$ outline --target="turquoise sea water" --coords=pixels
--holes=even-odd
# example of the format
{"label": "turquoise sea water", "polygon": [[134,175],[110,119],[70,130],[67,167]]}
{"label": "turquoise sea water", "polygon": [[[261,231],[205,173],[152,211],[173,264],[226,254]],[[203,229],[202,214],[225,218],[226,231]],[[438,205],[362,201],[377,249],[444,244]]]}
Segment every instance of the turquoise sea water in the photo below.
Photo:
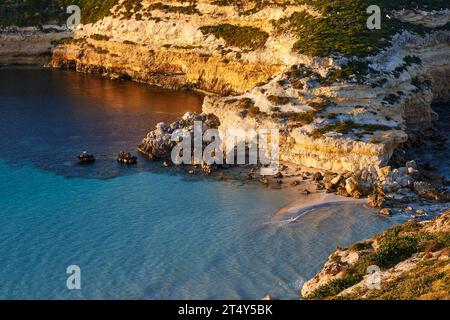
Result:
{"label": "turquoise sea water", "polygon": [[[121,149],[133,151],[138,142],[156,122],[174,120],[187,111],[199,111],[202,97],[190,93],[163,91],[132,83],[107,81],[93,76],[46,70],[0,70],[0,299],[259,299],[268,294],[284,299],[297,299],[301,283],[321,269],[326,258],[338,245],[343,246],[368,237],[399,222],[403,218],[385,218],[362,206],[344,205],[319,209],[301,217],[298,222],[282,226],[269,222],[276,211],[296,196],[291,192],[265,189],[261,186],[210,179],[193,179],[177,172],[161,170],[160,165],[139,158],[139,166],[129,168],[118,165],[114,158]],[[81,269],[81,290],[70,291],[66,287],[66,267],[77,264]],[[94,153],[99,159],[93,166],[78,166],[73,156],[86,149]]]}

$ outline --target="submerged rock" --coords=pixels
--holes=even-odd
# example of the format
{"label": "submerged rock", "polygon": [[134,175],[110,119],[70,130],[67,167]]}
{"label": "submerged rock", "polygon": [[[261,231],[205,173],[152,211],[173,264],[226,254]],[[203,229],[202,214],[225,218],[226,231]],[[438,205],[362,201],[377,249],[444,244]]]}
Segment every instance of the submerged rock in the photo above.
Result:
{"label": "submerged rock", "polygon": [[137,158],[136,156],[132,156],[131,153],[121,151],[117,157],[117,161],[120,163],[127,164],[136,164],[137,162]]}
{"label": "submerged rock", "polygon": [[95,156],[91,154],[88,154],[85,150],[83,153],[77,156],[78,161],[82,164],[90,164],[95,162],[96,160]]}

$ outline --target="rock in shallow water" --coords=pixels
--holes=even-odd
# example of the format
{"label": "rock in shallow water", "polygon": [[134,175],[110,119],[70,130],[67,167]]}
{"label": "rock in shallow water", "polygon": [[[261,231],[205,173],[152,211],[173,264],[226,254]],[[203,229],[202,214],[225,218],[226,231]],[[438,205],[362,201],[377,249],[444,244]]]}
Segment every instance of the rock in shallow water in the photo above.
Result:
{"label": "rock in shallow water", "polygon": [[175,131],[178,130],[179,136],[189,136],[193,139],[194,127],[194,122],[197,121],[202,122],[202,134],[209,129],[216,128],[220,125],[220,123],[217,117],[211,114],[200,114],[188,112],[179,120],[171,124],[170,126],[164,123],[158,123],[153,131],[149,132],[146,137],[141,142],[138,147],[139,151],[153,160],[170,160],[172,150],[176,143],[172,138]]}

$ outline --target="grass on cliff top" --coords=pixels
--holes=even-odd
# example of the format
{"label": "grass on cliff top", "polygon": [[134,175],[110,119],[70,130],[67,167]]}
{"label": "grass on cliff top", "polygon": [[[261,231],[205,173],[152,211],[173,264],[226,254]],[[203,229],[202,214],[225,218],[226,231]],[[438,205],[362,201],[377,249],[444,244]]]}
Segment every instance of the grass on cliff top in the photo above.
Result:
{"label": "grass on cliff top", "polygon": [[[407,23],[403,23],[395,19],[390,19],[385,16],[393,9],[418,7],[414,3],[403,1],[363,0],[341,0],[335,1],[315,0],[298,1],[298,3],[310,4],[323,14],[323,18],[316,18],[304,12],[297,12],[292,15],[272,22],[278,33],[292,32],[297,35],[298,40],[292,48],[299,53],[311,56],[327,56],[333,54],[339,54],[350,56],[364,57],[378,52],[390,44],[393,35],[404,30],[419,33],[423,33],[432,29]],[[368,30],[367,21],[370,15],[365,12],[370,5],[379,5],[382,10],[382,24],[380,30]],[[450,7],[448,1],[424,1],[422,6],[428,5],[427,9],[444,8]],[[449,29],[447,24],[443,29]]]}
{"label": "grass on cliff top", "polygon": [[[234,6],[239,10],[244,13],[257,12],[269,6],[282,6],[284,7],[289,4],[294,5],[309,5],[314,7],[319,10],[325,8],[329,5],[336,5],[334,4],[349,2],[349,0],[293,0],[289,1],[275,0],[243,0],[239,1],[233,0],[216,0],[211,3],[220,6]],[[405,0],[375,0],[370,2],[373,4],[381,5],[385,8],[398,10],[407,8],[414,9],[434,10],[442,8],[450,8],[449,0],[421,0],[417,1]],[[352,2],[358,3],[365,0],[353,0]]]}
{"label": "grass on cliff top", "polygon": [[119,2],[116,0],[24,0],[20,1],[4,0],[0,0],[0,25],[5,26],[13,25],[20,26],[40,26],[51,23],[60,24],[64,24],[69,16],[66,12],[67,5],[78,5],[81,10],[81,23],[90,23],[95,22],[110,14],[110,9]]}
{"label": "grass on cliff top", "polygon": [[[379,246],[376,251],[359,252],[360,258],[356,264],[347,271],[344,278],[332,281],[318,288],[304,299],[331,299],[344,290],[360,282],[366,274],[367,268],[372,265],[377,265],[383,270],[388,269],[409,258],[414,254],[420,252],[435,252],[444,248],[450,248],[450,233],[444,232],[429,233],[422,230],[422,225],[416,222],[409,222],[402,225],[395,226],[378,236],[377,239]],[[401,296],[396,297],[391,297],[392,299],[401,298]]]}
{"label": "grass on cliff top", "polygon": [[162,11],[166,13],[177,13],[184,14],[188,15],[195,14],[201,15],[201,12],[197,9],[197,5],[196,4],[192,4],[187,6],[173,6],[164,4],[159,2],[160,3],[155,3],[149,6],[150,11],[151,10],[158,10]]}
{"label": "grass on cliff top", "polygon": [[221,24],[217,25],[205,26],[200,28],[201,32],[206,35],[213,34],[215,37],[224,39],[227,45],[227,46],[236,47],[246,50],[255,50],[264,46],[266,42],[269,37],[269,34],[259,29],[254,27],[242,26],[237,26],[229,24]]}
{"label": "grass on cliff top", "polygon": [[[381,289],[368,291],[363,299],[374,300],[413,300],[417,299],[432,300],[450,300],[450,273],[448,267],[448,261],[434,259],[421,261],[409,272],[389,282],[385,281],[381,283]],[[347,295],[340,298],[342,299],[350,299],[354,300],[359,298],[358,294]]]}
{"label": "grass on cliff top", "polygon": [[[421,26],[417,26],[409,23],[403,23],[395,19],[390,19],[385,16],[392,10],[420,8],[430,10],[444,8],[450,8],[450,1],[438,0],[409,1],[405,0],[297,0],[290,3],[310,5],[322,14],[322,18],[316,18],[305,12],[297,12],[281,19],[272,21],[277,34],[293,33],[297,35],[297,40],[292,49],[297,52],[306,55],[323,57],[335,54],[341,54],[347,56],[365,57],[378,52],[390,44],[392,36],[404,30],[422,34],[432,29]],[[256,13],[266,7],[287,5],[289,2],[261,0],[234,1],[224,0],[218,0],[213,3],[219,5],[232,5],[241,11],[241,15]],[[382,9],[381,20],[381,30],[368,30],[367,21],[370,15],[366,11],[370,5],[377,5]],[[448,24],[440,29],[450,29]]]}

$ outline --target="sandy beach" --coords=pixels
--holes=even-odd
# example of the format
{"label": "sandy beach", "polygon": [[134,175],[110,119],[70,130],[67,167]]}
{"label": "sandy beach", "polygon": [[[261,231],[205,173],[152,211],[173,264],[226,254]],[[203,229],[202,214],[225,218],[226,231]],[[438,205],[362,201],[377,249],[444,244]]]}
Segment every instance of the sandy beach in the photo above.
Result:
{"label": "sandy beach", "polygon": [[368,203],[368,199],[357,199],[341,197],[334,194],[329,194],[323,192],[319,193],[315,193],[308,195],[299,195],[299,198],[289,203],[285,206],[278,210],[274,215],[272,219],[272,223],[288,222],[286,223],[294,222],[303,215],[312,211],[320,207],[330,206],[340,204],[364,204]]}

